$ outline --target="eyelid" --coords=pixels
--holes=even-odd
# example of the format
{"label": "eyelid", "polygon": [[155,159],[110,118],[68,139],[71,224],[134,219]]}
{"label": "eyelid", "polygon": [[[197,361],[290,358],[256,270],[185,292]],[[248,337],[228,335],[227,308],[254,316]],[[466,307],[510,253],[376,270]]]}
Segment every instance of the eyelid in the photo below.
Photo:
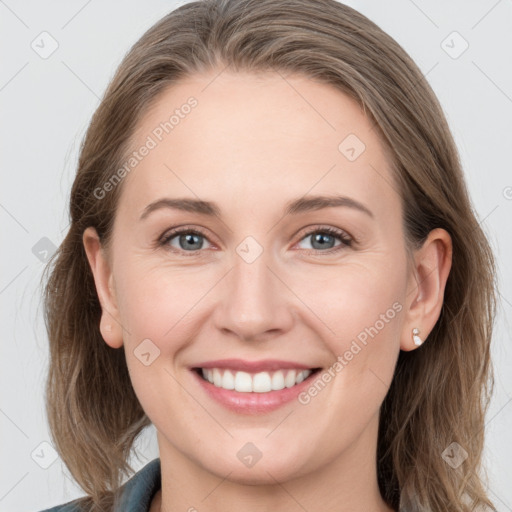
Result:
{"label": "eyelid", "polygon": [[[201,235],[211,243],[209,236],[204,229],[195,226],[187,225],[182,225],[166,230],[157,240],[157,244],[163,246],[167,244],[169,240],[179,235],[184,234],[189,234],[189,233]],[[201,251],[185,251],[173,248],[173,250],[179,252],[194,253],[203,252]]]}
{"label": "eyelid", "polygon": [[345,230],[328,225],[323,225],[315,225],[307,226],[299,231],[295,236],[300,236],[300,240],[307,236],[317,232],[326,233],[332,234],[333,236],[337,236],[341,239],[345,238],[346,239],[356,243],[356,239]]}
{"label": "eyelid", "polygon": [[202,235],[207,236],[203,229],[195,226],[189,225],[179,225],[181,226],[176,226],[172,228],[167,229],[158,239],[158,241],[162,241],[168,239],[173,236],[177,234],[182,234],[183,232],[187,233],[192,232],[196,232]]}

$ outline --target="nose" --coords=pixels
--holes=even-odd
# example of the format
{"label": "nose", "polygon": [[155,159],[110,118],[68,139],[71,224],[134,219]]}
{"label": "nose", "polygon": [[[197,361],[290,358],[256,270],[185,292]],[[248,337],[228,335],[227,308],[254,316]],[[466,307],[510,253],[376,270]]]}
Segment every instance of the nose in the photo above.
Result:
{"label": "nose", "polygon": [[233,268],[226,276],[222,285],[221,298],[216,306],[214,317],[217,328],[238,338],[243,341],[261,341],[280,336],[292,327],[294,315],[293,294],[286,285],[273,264],[267,260],[265,251],[259,258],[249,263],[239,257],[235,257]]}

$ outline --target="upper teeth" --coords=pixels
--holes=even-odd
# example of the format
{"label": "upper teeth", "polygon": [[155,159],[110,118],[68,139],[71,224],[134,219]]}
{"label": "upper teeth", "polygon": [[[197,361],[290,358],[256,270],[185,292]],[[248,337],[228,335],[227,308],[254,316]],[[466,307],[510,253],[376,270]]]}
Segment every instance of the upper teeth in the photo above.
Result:
{"label": "upper teeth", "polygon": [[217,368],[209,369],[202,368],[202,373],[203,377],[215,386],[230,390],[235,390],[239,392],[256,392],[263,393],[275,390],[280,390],[286,387],[289,388],[301,382],[311,374],[313,370],[280,370],[272,372],[261,372],[254,374],[241,371],[233,372],[229,370],[222,370]]}

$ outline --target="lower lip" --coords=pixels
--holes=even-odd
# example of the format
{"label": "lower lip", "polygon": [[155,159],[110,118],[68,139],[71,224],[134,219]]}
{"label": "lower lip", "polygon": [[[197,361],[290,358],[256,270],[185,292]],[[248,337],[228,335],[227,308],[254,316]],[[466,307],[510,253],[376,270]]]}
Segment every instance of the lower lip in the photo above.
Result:
{"label": "lower lip", "polygon": [[192,374],[209,396],[225,407],[235,412],[245,414],[261,414],[271,412],[286,404],[296,400],[299,394],[311,385],[312,380],[317,376],[318,371],[313,373],[300,383],[290,388],[262,393],[252,392],[238,392],[234,390],[228,390],[215,386],[208,381],[204,379],[193,369]]}

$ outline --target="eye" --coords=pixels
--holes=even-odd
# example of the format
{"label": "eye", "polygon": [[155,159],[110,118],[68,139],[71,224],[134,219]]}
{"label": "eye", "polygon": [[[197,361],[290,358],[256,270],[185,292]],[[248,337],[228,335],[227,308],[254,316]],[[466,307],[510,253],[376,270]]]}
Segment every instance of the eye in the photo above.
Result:
{"label": "eye", "polygon": [[207,240],[205,233],[204,233],[196,228],[192,229],[184,227],[185,228],[174,229],[166,233],[159,242],[159,245],[164,246],[169,246],[175,250],[184,252],[195,253],[204,248],[204,240]]}
{"label": "eye", "polygon": [[[177,252],[186,253],[191,256],[199,253],[201,249],[204,249],[204,241],[206,240],[210,243],[205,233],[197,228],[182,227],[173,229],[165,233],[158,242],[158,245],[170,248]],[[326,226],[328,227],[317,227],[306,232],[303,236],[301,241],[310,239],[311,252],[315,254],[320,252],[327,253],[332,253],[352,245],[353,239],[347,235],[344,231]],[[336,240],[340,241],[336,246]]]}
{"label": "eye", "polygon": [[[349,237],[346,233],[338,229],[330,227],[318,227],[307,232],[301,240],[309,240],[313,252],[325,252],[332,253],[352,245],[353,239]],[[336,240],[339,240],[339,244],[335,245]]]}

